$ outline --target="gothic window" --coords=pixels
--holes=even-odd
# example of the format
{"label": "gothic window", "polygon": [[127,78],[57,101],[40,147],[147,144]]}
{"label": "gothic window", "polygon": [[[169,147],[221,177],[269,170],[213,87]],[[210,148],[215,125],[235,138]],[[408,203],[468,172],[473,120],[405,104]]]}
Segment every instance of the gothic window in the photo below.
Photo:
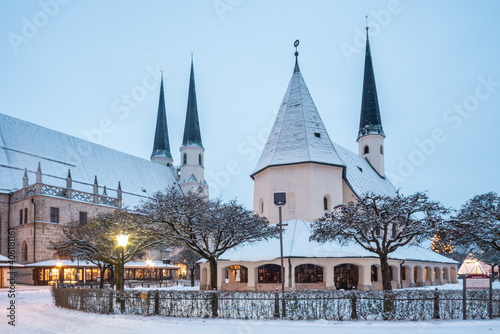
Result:
{"label": "gothic window", "polygon": [[369,148],[370,147],[366,146],[364,148],[364,154],[368,154],[369,152]]}
{"label": "gothic window", "polygon": [[281,283],[281,266],[273,264],[268,264],[266,265],[260,266],[258,269],[258,283]]}
{"label": "gothic window", "polygon": [[21,208],[19,211],[19,225],[22,225],[23,223],[23,211]]}
{"label": "gothic window", "polygon": [[28,247],[26,241],[24,241],[22,245],[21,252],[21,261],[26,262],[24,261],[28,261]]}
{"label": "gothic window", "polygon": [[203,155],[199,154],[198,159],[199,165],[202,166],[202,156]]}
{"label": "gothic window", "polygon": [[188,154],[184,153],[183,158],[183,163],[184,165],[187,164],[187,155]]}
{"label": "gothic window", "polygon": [[25,208],[24,211],[24,224],[27,224],[28,216],[28,208]]}
{"label": "gothic window", "polygon": [[371,268],[371,282],[377,282],[378,280],[378,267],[374,265],[372,265]]}
{"label": "gothic window", "polygon": [[59,208],[51,207],[50,210],[50,222],[57,223],[59,223]]}
{"label": "gothic window", "polygon": [[323,267],[311,264],[303,264],[295,267],[295,283],[319,283],[323,282]]}
{"label": "gothic window", "polygon": [[384,154],[383,150],[383,146],[381,144],[380,149],[380,154],[384,155],[382,154]]}

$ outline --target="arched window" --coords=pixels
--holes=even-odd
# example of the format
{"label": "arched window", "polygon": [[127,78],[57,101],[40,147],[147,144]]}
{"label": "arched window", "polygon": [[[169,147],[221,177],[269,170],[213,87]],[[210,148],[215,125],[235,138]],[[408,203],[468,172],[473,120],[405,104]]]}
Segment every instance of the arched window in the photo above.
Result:
{"label": "arched window", "polygon": [[259,202],[260,206],[259,204],[260,209],[260,213],[263,214],[264,212],[264,203],[262,198],[259,200],[260,204]]}
{"label": "arched window", "polygon": [[378,267],[374,265],[372,265],[371,268],[371,282],[377,282],[378,280]]}
{"label": "arched window", "polygon": [[22,245],[21,254],[21,261],[26,262],[24,261],[28,261],[28,247],[26,241],[24,241]]}
{"label": "arched window", "polygon": [[200,166],[204,165],[202,163],[202,156],[203,155],[199,154],[198,161]]}
{"label": "arched window", "polygon": [[323,283],[323,267],[311,264],[303,264],[295,267],[295,283]]}
{"label": "arched window", "polygon": [[269,264],[258,267],[258,283],[281,283],[281,266],[274,264]]}
{"label": "arched window", "polygon": [[380,154],[384,155],[382,154],[384,154],[383,150],[383,146],[381,144],[380,149]]}
{"label": "arched window", "polygon": [[329,195],[325,195],[323,199],[323,210],[329,210],[330,195],[329,197]]}
{"label": "arched window", "polygon": [[184,165],[187,164],[187,155],[188,154],[184,153],[183,158],[183,163]]}
{"label": "arched window", "polygon": [[364,148],[364,154],[368,154],[369,152],[369,148],[370,147],[366,146]]}
{"label": "arched window", "polygon": [[394,280],[394,274],[393,267],[391,266],[389,266],[390,279],[391,281]]}

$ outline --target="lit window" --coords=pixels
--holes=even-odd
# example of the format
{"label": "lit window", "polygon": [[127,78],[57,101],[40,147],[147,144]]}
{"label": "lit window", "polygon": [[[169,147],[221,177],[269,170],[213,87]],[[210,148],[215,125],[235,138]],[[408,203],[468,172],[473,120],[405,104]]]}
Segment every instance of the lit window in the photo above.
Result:
{"label": "lit window", "polygon": [[371,267],[371,282],[377,282],[378,280],[378,270],[377,266],[373,265]]}

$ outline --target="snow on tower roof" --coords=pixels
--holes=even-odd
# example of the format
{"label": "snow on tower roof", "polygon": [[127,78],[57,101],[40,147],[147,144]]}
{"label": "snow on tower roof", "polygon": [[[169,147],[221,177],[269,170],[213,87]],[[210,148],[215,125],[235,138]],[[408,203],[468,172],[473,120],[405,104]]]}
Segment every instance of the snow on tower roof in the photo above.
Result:
{"label": "snow on tower roof", "polygon": [[120,180],[123,193],[123,207],[127,206],[132,208],[154,193],[176,185],[176,179],[171,168],[68,135],[2,114],[0,116],[0,192],[10,192],[22,188],[22,181],[25,168],[27,169],[30,184],[35,183],[38,162],[41,166],[43,183],[55,186],[66,187],[66,178],[70,168],[73,189],[91,193],[95,175],[100,186],[99,193],[103,191],[102,186],[106,186],[108,196],[115,197],[117,188]]}
{"label": "snow on tower roof", "polygon": [[259,161],[252,176],[268,167],[309,162],[339,166],[344,166],[336,152],[301,74],[296,62],[295,69],[286,92],[270,134]]}

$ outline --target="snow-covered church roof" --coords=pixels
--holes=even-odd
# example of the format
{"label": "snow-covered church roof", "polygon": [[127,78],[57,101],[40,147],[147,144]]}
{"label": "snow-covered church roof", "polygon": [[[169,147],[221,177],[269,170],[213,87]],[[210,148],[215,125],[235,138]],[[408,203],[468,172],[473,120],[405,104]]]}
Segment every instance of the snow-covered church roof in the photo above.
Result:
{"label": "snow-covered church roof", "polygon": [[40,163],[43,176],[42,183],[62,187],[66,187],[66,178],[70,168],[73,189],[92,193],[92,186],[96,175],[99,186],[99,193],[103,193],[103,186],[106,186],[108,196],[116,197],[116,191],[120,180],[123,196],[123,206],[134,207],[144,199],[156,192],[176,185],[176,179],[171,168],[134,156],[99,145],[59,132],[2,114],[0,114],[0,192],[7,193],[22,188],[23,182],[24,168],[28,169],[29,185],[35,183],[38,163]]}
{"label": "snow-covered church roof", "polygon": [[252,176],[268,167],[310,162],[339,166],[345,166],[336,152],[302,76],[297,63],[293,74],[271,131],[259,161]]}
{"label": "snow-covered church roof", "polygon": [[[283,223],[289,225],[284,227],[283,236],[283,256],[295,258],[376,258],[377,255],[366,250],[360,246],[354,243],[343,246],[336,242],[327,242],[322,244],[315,241],[309,241],[309,236],[311,235],[310,222],[299,219],[294,219]],[[257,262],[274,260],[280,258],[280,242],[278,238],[268,240],[245,245],[239,248],[229,250],[219,257],[219,261],[224,260],[237,262],[242,261]],[[440,263],[457,264],[457,262],[418,245],[410,245],[401,247],[389,255],[389,259],[398,260],[431,262]]]}

